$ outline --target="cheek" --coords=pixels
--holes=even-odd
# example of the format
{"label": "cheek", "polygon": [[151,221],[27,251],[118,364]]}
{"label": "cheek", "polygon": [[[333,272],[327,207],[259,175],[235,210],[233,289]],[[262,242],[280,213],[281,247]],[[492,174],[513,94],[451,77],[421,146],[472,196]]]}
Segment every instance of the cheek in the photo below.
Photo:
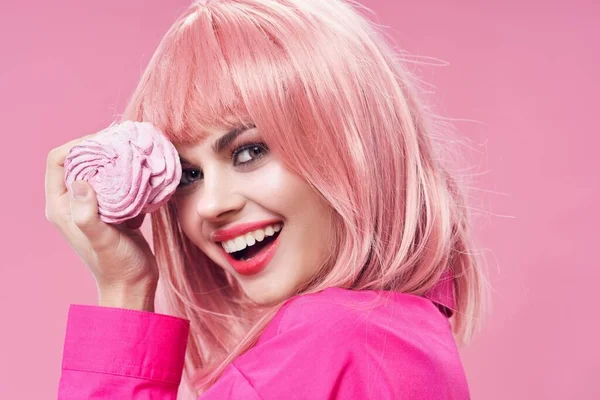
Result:
{"label": "cheek", "polygon": [[248,198],[257,203],[264,208],[281,215],[287,223],[296,227],[295,231],[302,237],[304,242],[310,242],[312,248],[320,248],[326,242],[330,242],[334,212],[321,196],[302,178],[292,173],[278,163],[274,163],[253,178],[248,189]]}
{"label": "cheek", "polygon": [[273,162],[261,168],[258,172],[249,176],[243,182],[245,197],[250,200],[271,211],[281,214],[284,218],[288,218],[299,213],[305,212],[307,208],[312,207],[312,202],[306,202],[311,197],[316,196],[311,187],[301,178],[295,175],[285,168],[278,162]]}
{"label": "cheek", "polygon": [[181,196],[174,199],[177,214],[177,218],[183,232],[191,241],[197,245],[200,245],[199,234],[198,229],[193,229],[194,226],[199,227],[198,215],[195,211],[194,194],[185,196]]}

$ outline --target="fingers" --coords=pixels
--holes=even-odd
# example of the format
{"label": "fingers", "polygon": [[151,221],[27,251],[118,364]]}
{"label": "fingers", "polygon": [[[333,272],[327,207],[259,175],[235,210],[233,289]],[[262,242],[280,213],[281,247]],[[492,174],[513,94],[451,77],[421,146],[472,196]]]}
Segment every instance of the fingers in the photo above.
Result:
{"label": "fingers", "polygon": [[100,252],[104,249],[113,247],[116,235],[109,225],[101,221],[98,211],[97,199],[92,187],[86,181],[76,181],[71,185],[70,198],[71,217],[73,222],[86,237],[95,251]]}
{"label": "fingers", "polygon": [[64,183],[64,171],[63,162],[67,155],[70,148],[66,148],[62,146],[51,151],[48,155],[45,180],[45,185],[46,197],[50,199],[64,194],[67,190]]}
{"label": "fingers", "polygon": [[46,197],[49,199],[60,196],[66,193],[67,189],[64,183],[64,161],[72,147],[95,134],[91,134],[73,140],[65,144],[50,151],[47,158],[47,162],[45,184]]}

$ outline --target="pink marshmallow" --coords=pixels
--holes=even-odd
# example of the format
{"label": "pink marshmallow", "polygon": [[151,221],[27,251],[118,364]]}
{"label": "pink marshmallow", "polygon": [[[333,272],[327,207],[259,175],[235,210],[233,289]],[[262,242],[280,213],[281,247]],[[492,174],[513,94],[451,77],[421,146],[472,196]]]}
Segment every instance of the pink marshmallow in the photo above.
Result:
{"label": "pink marshmallow", "polygon": [[70,190],[71,183],[76,180],[83,180],[88,182],[96,192],[101,220],[107,223],[117,224],[133,218],[140,214],[153,212],[170,199],[180,182],[182,172],[178,152],[161,131],[148,122],[126,121],[112,124],[89,139],[83,141],[71,149],[64,162],[66,187]]}

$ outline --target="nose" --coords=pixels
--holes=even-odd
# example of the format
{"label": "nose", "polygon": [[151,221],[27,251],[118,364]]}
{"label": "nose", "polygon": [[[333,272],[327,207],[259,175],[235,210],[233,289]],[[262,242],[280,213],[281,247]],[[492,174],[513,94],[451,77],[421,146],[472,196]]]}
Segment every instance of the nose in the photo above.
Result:
{"label": "nose", "polygon": [[237,212],[241,210],[245,203],[244,197],[235,191],[235,184],[232,179],[225,174],[208,174],[205,170],[204,175],[203,187],[196,203],[196,213],[203,219],[211,221],[217,221]]}

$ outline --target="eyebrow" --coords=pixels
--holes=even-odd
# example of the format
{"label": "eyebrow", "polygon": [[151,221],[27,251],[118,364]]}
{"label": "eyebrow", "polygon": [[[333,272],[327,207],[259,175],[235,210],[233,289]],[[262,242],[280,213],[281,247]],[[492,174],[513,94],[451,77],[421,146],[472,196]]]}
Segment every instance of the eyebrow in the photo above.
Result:
{"label": "eyebrow", "polygon": [[234,128],[227,133],[221,137],[213,144],[212,148],[215,153],[219,153],[225,148],[240,135],[246,131],[255,128],[255,124],[243,124],[245,125],[240,125]]}
{"label": "eyebrow", "polygon": [[[255,128],[255,124],[251,123],[252,124],[243,124],[235,127],[222,136],[213,144],[212,149],[215,153],[219,153],[238,137],[240,135],[248,130]],[[180,159],[181,163],[186,164],[191,164],[190,162],[180,155]]]}

